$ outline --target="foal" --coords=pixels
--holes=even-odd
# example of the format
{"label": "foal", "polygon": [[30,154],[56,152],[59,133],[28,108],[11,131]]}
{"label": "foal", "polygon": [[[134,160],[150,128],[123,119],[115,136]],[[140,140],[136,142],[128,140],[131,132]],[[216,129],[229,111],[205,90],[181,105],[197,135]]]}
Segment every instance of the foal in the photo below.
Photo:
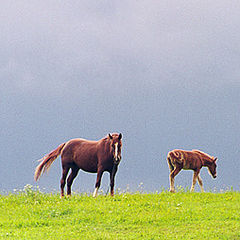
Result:
{"label": "foal", "polygon": [[170,182],[170,192],[175,192],[174,183],[174,179],[177,174],[183,169],[187,170],[190,169],[194,171],[192,184],[191,188],[191,192],[193,192],[197,179],[200,186],[202,192],[204,192],[202,179],[201,178],[199,174],[202,167],[208,167],[209,173],[213,176],[211,177],[216,178],[217,174],[216,173],[216,162],[217,158],[209,155],[201,151],[197,150],[188,151],[176,149],[171,151],[167,154],[167,159],[170,170],[170,176],[169,174]]}

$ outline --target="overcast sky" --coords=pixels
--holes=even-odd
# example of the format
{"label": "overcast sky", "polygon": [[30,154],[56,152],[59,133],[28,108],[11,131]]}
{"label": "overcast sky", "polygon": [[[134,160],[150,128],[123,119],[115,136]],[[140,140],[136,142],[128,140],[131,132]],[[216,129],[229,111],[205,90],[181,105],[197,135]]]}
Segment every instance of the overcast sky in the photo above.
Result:
{"label": "overcast sky", "polygon": [[[167,152],[175,148],[188,149],[199,149],[219,158],[218,177],[214,180],[209,176],[206,169],[202,169],[202,178],[206,190],[234,188],[239,191],[240,185],[239,165],[240,145],[240,34],[239,30],[240,16],[240,1],[127,1],[104,1],[2,1],[0,11],[0,140],[1,148],[0,191],[10,191],[23,188],[27,184],[34,184],[33,175],[39,159],[63,142],[76,137],[98,140],[110,132],[123,132],[123,158],[116,177],[116,188],[136,190],[141,182],[145,191],[158,191],[169,188],[168,171],[166,159]],[[61,173],[60,159],[57,159],[48,174],[42,178],[38,184],[47,191],[58,190]],[[74,183],[73,189],[80,192],[93,191],[96,175],[80,172]],[[182,171],[176,178],[176,185],[191,187],[192,171]],[[103,191],[107,191],[109,177],[106,173],[103,178]]]}

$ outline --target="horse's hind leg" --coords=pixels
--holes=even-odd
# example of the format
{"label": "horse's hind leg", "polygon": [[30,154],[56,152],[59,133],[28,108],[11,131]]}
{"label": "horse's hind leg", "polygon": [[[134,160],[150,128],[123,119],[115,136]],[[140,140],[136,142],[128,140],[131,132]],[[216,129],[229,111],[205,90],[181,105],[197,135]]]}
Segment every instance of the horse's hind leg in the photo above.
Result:
{"label": "horse's hind leg", "polygon": [[174,167],[171,161],[171,158],[169,157],[167,157],[167,159],[170,171],[171,173],[174,169]]}
{"label": "horse's hind leg", "polygon": [[71,168],[71,172],[67,180],[67,195],[70,196],[71,196],[71,186],[73,182],[73,181],[77,175],[79,170],[80,169],[76,166],[75,166]]}
{"label": "horse's hind leg", "polygon": [[64,197],[64,189],[66,181],[66,178],[69,171],[69,167],[68,166],[64,166],[63,164],[62,169],[62,177],[60,182],[61,192],[61,197]]}
{"label": "horse's hind leg", "polygon": [[170,173],[169,177],[170,181],[170,192],[175,192],[174,181],[175,176],[180,172],[181,168],[177,167]]}

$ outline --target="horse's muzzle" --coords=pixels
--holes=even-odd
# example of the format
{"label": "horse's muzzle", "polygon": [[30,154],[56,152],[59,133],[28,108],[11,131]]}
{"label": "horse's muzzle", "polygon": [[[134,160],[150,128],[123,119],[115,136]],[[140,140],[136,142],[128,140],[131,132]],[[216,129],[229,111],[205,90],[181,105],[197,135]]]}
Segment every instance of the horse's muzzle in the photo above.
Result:
{"label": "horse's muzzle", "polygon": [[118,158],[114,158],[114,162],[115,164],[119,164],[121,160],[121,157],[116,157]]}

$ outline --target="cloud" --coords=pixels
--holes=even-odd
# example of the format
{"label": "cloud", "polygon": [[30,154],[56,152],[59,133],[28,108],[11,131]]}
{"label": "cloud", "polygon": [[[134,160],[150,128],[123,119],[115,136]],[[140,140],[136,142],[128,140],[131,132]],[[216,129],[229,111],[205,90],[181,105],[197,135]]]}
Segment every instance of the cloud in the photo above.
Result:
{"label": "cloud", "polygon": [[226,1],[199,2],[191,3],[187,1],[160,1],[120,1],[105,1],[90,3],[86,1],[66,3],[58,1],[49,1],[45,3],[34,1],[30,3],[26,1],[16,4],[10,1],[1,10],[1,21],[0,26],[4,37],[0,42],[1,63],[0,78],[6,82],[5,87],[14,88],[21,91],[34,91],[42,94],[52,92],[60,94],[68,89],[73,92],[83,92],[88,90],[101,88],[109,90],[117,86],[125,91],[129,87],[136,88],[141,81],[144,87],[159,87],[163,85],[177,83],[188,87],[208,84],[213,86],[238,82],[239,56],[238,52],[240,35],[237,29],[239,21],[239,4],[234,1],[230,4]]}
{"label": "cloud", "polygon": [[[13,174],[11,186],[15,189],[20,183],[19,178],[24,185],[31,180],[35,164],[31,167],[32,160],[40,157],[42,153],[71,137],[83,137],[91,139],[97,139],[111,131],[122,131],[124,138],[124,157],[119,174],[119,180],[127,184],[139,181],[148,182],[148,188],[159,188],[159,184],[166,182],[168,187],[168,173],[167,164],[164,159],[168,150],[177,147],[189,149],[198,147],[221,158],[222,169],[231,169],[228,159],[236,159],[236,152],[239,135],[236,130],[239,124],[238,107],[239,98],[240,44],[239,19],[240,5],[238,1],[156,1],[150,0],[114,1],[28,1],[5,1],[0,8],[0,94],[2,137],[3,160],[11,170],[16,163],[21,166],[23,175]],[[225,184],[234,185],[238,170],[235,174],[219,173]],[[134,174],[137,161],[139,175],[145,179],[138,179]],[[5,188],[9,188],[4,175],[1,181]],[[149,169],[145,169],[146,161],[149,161]]]}

